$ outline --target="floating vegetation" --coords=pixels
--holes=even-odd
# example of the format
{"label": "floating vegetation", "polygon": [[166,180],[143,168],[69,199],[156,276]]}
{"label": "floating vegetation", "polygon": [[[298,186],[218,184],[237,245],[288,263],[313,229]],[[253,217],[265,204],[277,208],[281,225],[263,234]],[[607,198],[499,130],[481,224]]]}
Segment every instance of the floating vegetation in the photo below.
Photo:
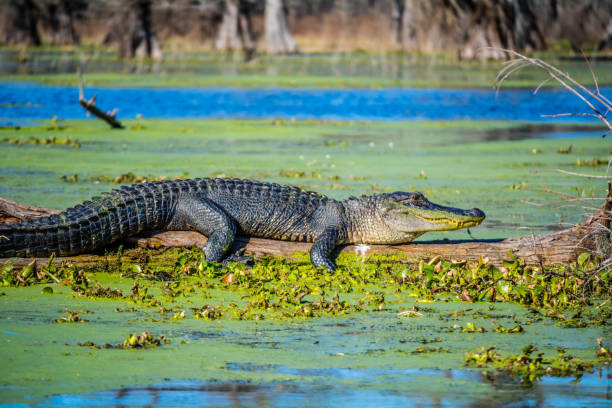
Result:
{"label": "floating vegetation", "polygon": [[[361,311],[378,311],[388,309],[387,295],[398,292],[408,293],[422,300],[449,299],[474,303],[506,301],[519,303],[559,321],[559,325],[578,326],[603,325],[612,312],[609,302],[603,302],[593,311],[583,306],[593,305],[592,299],[608,299],[612,293],[610,274],[592,274],[599,261],[593,257],[581,257],[575,266],[548,267],[543,272],[540,267],[527,266],[511,252],[500,267],[489,264],[484,260],[470,262],[462,261],[451,262],[435,258],[430,261],[407,264],[398,262],[398,257],[370,256],[363,261],[359,256],[343,254],[338,257],[338,269],[333,276],[315,269],[306,258],[290,262],[270,256],[263,257],[250,268],[238,263],[225,266],[205,262],[199,249],[146,250],[135,249],[116,257],[108,256],[94,270],[115,273],[135,280],[129,296],[118,289],[107,288],[97,283],[92,286],[84,270],[73,265],[59,266],[50,261],[45,267],[32,263],[22,268],[15,267],[10,262],[0,267],[0,276],[3,286],[26,286],[37,283],[59,283],[71,287],[75,296],[124,299],[146,307],[159,307],[167,299],[174,301],[201,293],[205,298],[207,289],[239,291],[246,300],[244,305],[194,306],[198,318],[217,319],[222,317],[242,319],[269,317],[274,318],[313,317],[348,314]],[[464,309],[448,315],[440,315],[441,319],[454,319],[472,310]],[[464,332],[481,332],[482,328],[468,325],[458,327]],[[413,307],[412,312],[406,311],[405,316],[417,316],[425,310]],[[519,327],[497,330],[506,333],[521,332]],[[581,312],[573,311],[568,317],[564,313],[567,308],[580,308]],[[154,296],[149,287],[154,288],[161,298]]]}
{"label": "floating vegetation", "polygon": [[591,160],[583,159],[585,160],[577,159],[576,164],[577,167],[595,167],[599,166],[606,165],[608,164],[608,160],[604,159],[595,158]]}
{"label": "floating vegetation", "polygon": [[82,347],[87,347],[97,349],[145,349],[154,348],[163,344],[168,344],[171,342],[163,335],[155,336],[146,331],[140,334],[135,333],[131,334],[121,343],[113,345],[107,343],[103,345],[97,345],[90,341],[82,343],[76,343]]}
{"label": "floating vegetation", "polygon": [[331,140],[326,140],[324,141],[324,145],[328,147],[333,147],[335,146],[343,148],[347,147],[348,145],[347,141],[343,140],[339,140],[329,139]]}
{"label": "floating vegetation", "polygon": [[561,147],[557,149],[557,153],[560,154],[569,154],[571,153],[573,149],[573,145],[570,145],[566,148],[561,148]]}
{"label": "floating vegetation", "polygon": [[150,174],[145,176],[143,175],[137,175],[131,172],[129,172],[113,177],[104,175],[83,177],[76,174],[70,175],[64,175],[60,176],[60,179],[68,183],[87,182],[101,183],[120,184],[136,184],[155,181],[172,180],[179,180],[189,178],[189,173],[185,172],[178,176],[173,177],[163,176],[157,176]]}
{"label": "floating vegetation", "polygon": [[320,179],[324,177],[321,173],[313,172],[300,172],[289,169],[290,170],[283,170],[278,173],[279,178],[280,177],[287,178],[309,178]]}
{"label": "floating vegetation", "polygon": [[52,137],[42,138],[31,136],[27,138],[18,137],[6,138],[0,139],[5,143],[16,145],[54,145],[65,146],[73,148],[81,148],[81,143],[77,140],[75,140],[69,137],[65,138]]}
{"label": "floating vegetation", "polygon": [[[466,365],[477,367],[492,367],[498,372],[502,372],[514,377],[519,377],[522,387],[530,387],[544,376],[561,377],[574,376],[577,380],[586,372],[593,372],[594,362],[583,361],[570,355],[562,348],[557,348],[557,358],[545,358],[544,353],[532,354],[538,349],[530,344],[523,348],[522,354],[503,357],[496,353],[495,346],[483,347],[476,351],[467,352],[464,358]],[[596,355],[600,362],[611,363],[609,352],[602,345],[602,339],[598,339],[598,349]],[[486,372],[488,377],[492,373]]]}
{"label": "floating vegetation", "polygon": [[[39,267],[34,260],[24,267],[15,267],[11,260],[0,267],[0,286],[8,287],[27,286],[43,283],[60,283],[68,286],[73,285],[81,287],[87,287],[88,281],[82,270],[74,265],[66,265],[59,267],[53,262],[54,257],[51,257],[45,267]],[[52,294],[53,290],[49,286],[50,291],[43,289],[44,294]]]}
{"label": "floating vegetation", "polygon": [[42,104],[34,104],[30,102],[28,102],[24,104],[20,103],[6,103],[0,104],[0,107],[5,108],[18,108],[22,107],[29,108],[37,108],[42,107]]}
{"label": "floating vegetation", "polygon": [[511,334],[518,333],[522,333],[525,331],[523,327],[521,325],[517,325],[511,328],[507,328],[502,326],[497,326],[493,331],[497,333],[502,333]]}
{"label": "floating vegetation", "polygon": [[86,319],[84,319],[79,315],[82,313],[92,313],[88,311],[79,312],[81,311],[76,311],[64,310],[67,314],[67,316],[59,318],[53,320],[53,323],[85,323],[90,321]]}
{"label": "floating vegetation", "polygon": [[193,314],[195,319],[208,320],[215,320],[219,319],[222,315],[221,308],[210,305],[205,305],[200,308],[192,308]]}
{"label": "floating vegetation", "polygon": [[410,353],[413,354],[417,354],[436,353],[451,353],[451,350],[447,348],[443,347],[424,347],[420,346],[415,349],[415,350]]}
{"label": "floating vegetation", "polygon": [[453,326],[453,329],[461,329],[461,332],[466,333],[484,333],[487,331],[482,327],[476,327],[474,323],[472,322],[467,322],[464,328],[458,325]]}
{"label": "floating vegetation", "polygon": [[120,289],[114,289],[106,288],[102,287],[98,282],[92,288],[86,289],[79,286],[73,286],[72,289],[75,296],[91,297],[98,298],[122,298],[124,295]]}
{"label": "floating vegetation", "polygon": [[508,187],[510,191],[511,190],[514,191],[519,190],[523,190],[526,188],[527,184],[527,182],[523,181],[518,184],[513,184]]}

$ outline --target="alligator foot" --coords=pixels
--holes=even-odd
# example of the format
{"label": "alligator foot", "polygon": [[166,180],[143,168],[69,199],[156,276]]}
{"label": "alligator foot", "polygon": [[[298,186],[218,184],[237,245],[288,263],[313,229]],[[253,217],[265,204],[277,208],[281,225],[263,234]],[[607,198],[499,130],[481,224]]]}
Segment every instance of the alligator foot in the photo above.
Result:
{"label": "alligator foot", "polygon": [[247,266],[254,266],[254,257],[244,255],[244,248],[243,248],[226,257],[222,262],[222,266],[225,267],[229,266],[229,264],[234,263],[241,263]]}

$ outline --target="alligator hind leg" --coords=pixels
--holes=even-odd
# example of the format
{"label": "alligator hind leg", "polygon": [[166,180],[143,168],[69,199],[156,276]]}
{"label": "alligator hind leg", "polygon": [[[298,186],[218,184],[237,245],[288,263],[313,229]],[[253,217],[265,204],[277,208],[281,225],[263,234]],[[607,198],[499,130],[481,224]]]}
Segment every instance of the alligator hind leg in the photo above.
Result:
{"label": "alligator hind leg", "polygon": [[174,230],[196,230],[209,238],[203,249],[207,262],[221,262],[225,255],[232,245],[236,234],[237,228],[235,221],[213,202],[204,198],[194,197],[181,197],[176,207],[174,215],[167,228]]}
{"label": "alligator hind leg", "polygon": [[326,229],[315,241],[310,252],[310,257],[312,264],[316,267],[321,267],[326,268],[328,272],[332,272],[336,270],[336,267],[329,257],[331,253],[341,240],[341,234],[339,229],[332,227]]}

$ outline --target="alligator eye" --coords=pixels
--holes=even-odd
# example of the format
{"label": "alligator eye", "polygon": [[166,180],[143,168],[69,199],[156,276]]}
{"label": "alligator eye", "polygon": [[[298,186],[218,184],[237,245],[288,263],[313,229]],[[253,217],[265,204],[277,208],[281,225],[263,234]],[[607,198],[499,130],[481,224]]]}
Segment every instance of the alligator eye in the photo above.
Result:
{"label": "alligator eye", "polygon": [[416,194],[412,194],[410,198],[410,202],[420,204],[418,203],[422,203],[424,201],[424,197],[423,195],[419,193],[414,193]]}

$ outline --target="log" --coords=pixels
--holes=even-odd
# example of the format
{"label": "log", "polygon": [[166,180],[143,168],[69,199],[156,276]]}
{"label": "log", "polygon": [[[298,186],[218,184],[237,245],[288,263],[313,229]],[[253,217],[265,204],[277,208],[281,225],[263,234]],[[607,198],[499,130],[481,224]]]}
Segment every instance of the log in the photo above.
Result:
{"label": "log", "polygon": [[[347,245],[337,248],[336,255],[340,253],[354,253],[364,257],[371,255],[403,255],[408,262],[437,257],[449,260],[477,260],[481,258],[494,265],[501,265],[503,260],[509,258],[508,252],[511,251],[528,265],[543,266],[557,264],[568,264],[574,262],[581,253],[588,252],[596,255],[602,259],[610,259],[612,255],[612,245],[610,241],[610,221],[612,217],[612,187],[608,183],[608,193],[601,210],[590,218],[584,225],[579,225],[549,234],[541,234],[501,240],[444,241],[417,242],[399,245]],[[149,248],[172,247],[203,247],[207,240],[205,236],[193,231],[155,231],[129,238],[124,242],[130,246]],[[297,253],[309,252],[312,244],[250,237],[237,237],[231,251],[244,249],[245,253],[256,256],[271,255],[291,258]],[[23,220],[52,214],[60,211],[37,207],[25,206],[0,197],[0,221],[15,219]],[[89,264],[105,261],[105,256],[87,255],[71,257],[57,257],[55,262],[70,262],[78,264]],[[16,265],[27,264],[31,259],[12,259]],[[47,262],[49,258],[36,258],[41,263]],[[0,259],[1,264],[9,259]]]}
{"label": "log", "polygon": [[79,70],[77,73],[78,78],[79,90],[79,104],[88,111],[87,112],[103,120],[109,124],[113,128],[120,129],[125,128],[115,117],[119,109],[116,108],[108,112],[104,112],[95,106],[96,98],[96,94],[89,100],[85,99],[84,92],[82,77],[81,73]]}
{"label": "log", "polygon": [[0,222],[4,223],[9,222],[18,222],[18,221],[60,213],[60,210],[49,209],[38,207],[24,205],[0,197]]}

